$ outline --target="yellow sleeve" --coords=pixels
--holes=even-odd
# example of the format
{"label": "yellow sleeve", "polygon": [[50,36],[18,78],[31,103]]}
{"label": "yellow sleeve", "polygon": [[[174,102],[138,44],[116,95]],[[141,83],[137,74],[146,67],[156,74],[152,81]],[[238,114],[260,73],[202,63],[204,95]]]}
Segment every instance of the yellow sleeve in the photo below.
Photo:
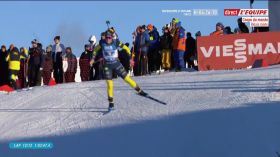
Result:
{"label": "yellow sleeve", "polygon": [[130,56],[131,54],[131,50],[130,52],[129,46],[128,48],[125,44],[121,43],[120,43],[119,47],[125,50],[128,55]]}
{"label": "yellow sleeve", "polygon": [[94,48],[93,55],[94,58],[100,51],[101,47],[102,46],[98,45]]}

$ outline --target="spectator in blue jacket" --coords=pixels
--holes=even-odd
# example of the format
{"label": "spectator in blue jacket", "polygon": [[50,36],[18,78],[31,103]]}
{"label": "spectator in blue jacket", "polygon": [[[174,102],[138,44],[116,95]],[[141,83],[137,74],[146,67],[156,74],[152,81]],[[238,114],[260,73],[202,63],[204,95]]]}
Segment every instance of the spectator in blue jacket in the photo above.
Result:
{"label": "spectator in blue jacket", "polygon": [[149,31],[150,41],[148,57],[149,64],[148,62],[149,68],[149,73],[155,72],[156,71],[160,69],[161,59],[161,57],[159,53],[159,33],[156,28],[156,27],[151,24],[150,23],[147,27],[148,31]]}
{"label": "spectator in blue jacket", "polygon": [[135,59],[134,71],[134,75],[137,76],[142,75],[146,75],[148,72],[148,59],[147,55],[148,53],[150,40],[148,32],[145,25],[142,25],[140,28],[139,32],[136,37],[135,42],[135,54],[134,61]]}
{"label": "spectator in blue jacket", "polygon": [[62,58],[65,54],[65,49],[64,45],[60,43],[60,36],[56,36],[54,39],[54,43],[56,43],[52,46],[53,54],[53,60],[54,72],[54,76],[56,83],[63,83],[63,67],[62,60],[63,60]]}

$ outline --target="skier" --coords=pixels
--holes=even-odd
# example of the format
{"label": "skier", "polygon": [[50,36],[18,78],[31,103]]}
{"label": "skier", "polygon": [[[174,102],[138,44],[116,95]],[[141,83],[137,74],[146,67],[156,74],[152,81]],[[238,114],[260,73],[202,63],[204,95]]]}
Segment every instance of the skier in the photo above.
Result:
{"label": "skier", "polygon": [[[128,47],[126,46],[117,39],[113,39],[113,35],[108,31],[107,30],[105,40],[101,40],[100,45],[96,46],[95,50],[94,48],[93,58],[91,61],[91,65],[93,65],[95,61],[95,58],[98,54],[98,52],[102,52],[105,61],[103,70],[105,79],[106,79],[107,85],[107,91],[109,103],[108,111],[110,111],[114,109],[113,95],[113,83],[112,76],[113,72],[115,72],[127,83],[133,88],[141,95],[143,96],[147,96],[147,93],[146,93],[142,90],[140,88],[134,80],[132,80],[125,70],[123,66],[118,59],[118,48],[121,48],[125,50],[129,55],[129,57],[131,53]],[[133,65],[133,61],[131,59],[130,61],[131,65]]]}

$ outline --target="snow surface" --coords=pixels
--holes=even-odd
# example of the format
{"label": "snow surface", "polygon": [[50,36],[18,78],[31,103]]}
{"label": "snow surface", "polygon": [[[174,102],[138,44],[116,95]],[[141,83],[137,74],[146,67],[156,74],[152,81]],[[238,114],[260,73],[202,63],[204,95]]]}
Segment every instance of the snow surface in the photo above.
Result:
{"label": "snow surface", "polygon": [[[134,78],[142,88],[153,96],[167,103],[167,105],[163,105],[143,97],[138,96],[133,90],[120,79],[114,80],[116,111],[106,115],[102,115],[108,106],[105,81],[74,83],[64,84],[53,87],[36,87],[29,91],[25,91],[9,94],[0,94],[0,157],[100,157],[276,157],[276,152],[280,152],[280,95],[277,91],[280,87],[280,65],[261,69],[240,70],[232,71],[220,71],[167,73],[160,75],[146,76]],[[53,142],[54,148],[50,150],[10,150],[7,145],[12,141]]]}

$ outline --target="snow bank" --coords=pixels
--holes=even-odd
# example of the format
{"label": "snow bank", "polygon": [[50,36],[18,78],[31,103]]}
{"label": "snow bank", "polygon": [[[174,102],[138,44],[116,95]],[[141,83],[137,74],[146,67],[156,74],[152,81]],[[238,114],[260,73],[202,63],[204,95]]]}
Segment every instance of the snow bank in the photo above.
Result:
{"label": "snow bank", "polygon": [[[137,95],[120,79],[115,80],[115,95],[116,111],[106,115],[102,115],[107,108],[106,83],[102,81],[62,84],[54,87],[39,87],[27,92],[20,92],[7,95],[0,94],[0,156],[10,157],[19,156],[23,157],[32,156],[40,157],[59,156],[71,157],[82,156],[102,156],[141,157],[145,156],[156,157],[238,157],[272,157],[276,156],[276,152],[280,152],[280,122],[279,118],[280,112],[280,95],[277,91],[280,87],[280,66],[274,66],[269,68],[231,71],[183,72],[141,77],[134,78],[141,87],[151,95],[167,103],[167,105],[162,105]],[[53,142],[55,147],[51,150],[9,150],[7,144],[12,141],[44,141]]]}

